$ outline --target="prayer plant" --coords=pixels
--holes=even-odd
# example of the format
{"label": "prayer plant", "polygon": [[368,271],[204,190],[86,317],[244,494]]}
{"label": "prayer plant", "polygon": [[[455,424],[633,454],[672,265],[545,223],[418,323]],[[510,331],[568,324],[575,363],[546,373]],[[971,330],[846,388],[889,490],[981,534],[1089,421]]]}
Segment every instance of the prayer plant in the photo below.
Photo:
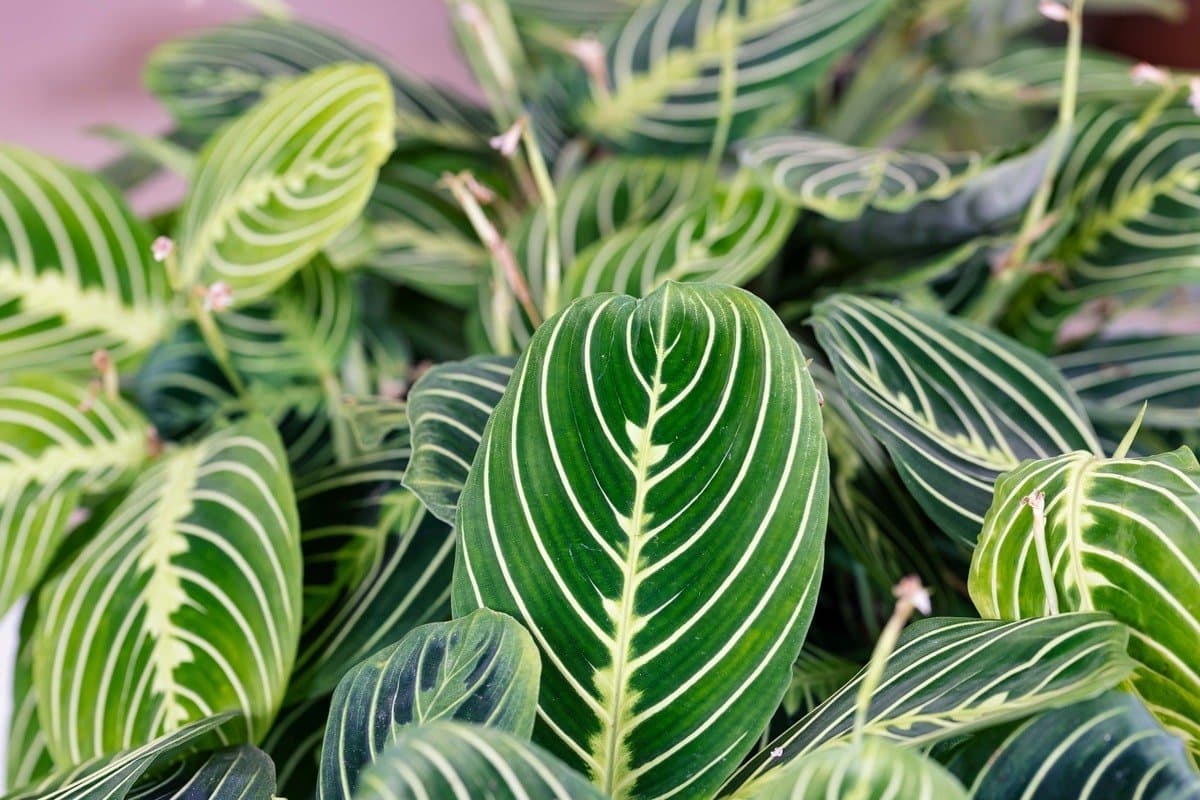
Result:
{"label": "prayer plant", "polygon": [[[108,128],[127,153],[94,176],[18,147],[0,146],[0,610],[23,607],[7,765],[8,798],[373,800],[459,798],[1200,798],[1200,466],[1188,445],[1200,437],[1200,339],[1193,287],[1200,282],[1200,79],[1085,48],[1081,0],[447,0],[456,35],[486,99],[480,105],[416,79],[338,34],[271,15],[169,41],[151,55],[145,81],[176,121],[160,139]],[[161,169],[184,175],[189,188],[179,207],[147,220],[134,215],[124,196]],[[1094,0],[1089,11],[1179,11],[1168,0]]]}

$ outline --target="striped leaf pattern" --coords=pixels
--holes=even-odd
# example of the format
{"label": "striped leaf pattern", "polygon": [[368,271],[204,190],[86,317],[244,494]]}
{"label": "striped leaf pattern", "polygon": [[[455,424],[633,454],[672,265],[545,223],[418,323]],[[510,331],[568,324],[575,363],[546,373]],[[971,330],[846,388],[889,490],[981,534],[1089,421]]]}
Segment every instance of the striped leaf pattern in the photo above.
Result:
{"label": "striped leaf pattern", "polygon": [[1181,105],[1169,109],[1148,125],[1140,124],[1138,109],[1106,108],[1083,116],[1076,126],[1074,143],[1061,169],[1054,203],[1072,203],[1077,223],[1053,255],[1064,267],[1059,277],[1047,276],[1039,285],[1033,304],[1016,307],[1009,320],[1013,328],[1024,327],[1031,342],[1048,345],[1064,318],[1085,302],[1121,294],[1160,291],[1200,281],[1200,140],[1200,119],[1189,107]]}
{"label": "striped leaf pattern", "polygon": [[273,758],[276,768],[277,784],[276,795],[293,800],[311,800],[315,798],[324,728],[328,720],[331,697],[326,695],[316,699],[283,708],[260,747]]}
{"label": "striped leaf pattern", "polygon": [[795,760],[785,768],[770,773],[762,779],[744,787],[731,797],[735,800],[804,800],[808,798],[853,798],[860,800],[966,800],[968,794],[957,779],[936,762],[916,752],[902,748],[884,739],[865,737],[859,743],[836,742]]}
{"label": "striped leaf pattern", "polygon": [[124,401],[103,396],[93,397],[86,388],[58,378],[28,374],[0,387],[0,614],[37,584],[67,533],[70,516],[84,495],[102,494],[132,475],[148,456],[150,425]]}
{"label": "striped leaf pattern", "polygon": [[106,349],[119,366],[127,365],[166,334],[167,325],[165,273],[151,261],[149,232],[112,190],[95,178],[24,149],[6,145],[0,147],[0,375],[23,370],[51,369],[58,374],[89,375],[93,370],[91,358],[95,350]]}
{"label": "striped leaf pattern", "polygon": [[219,711],[238,710],[243,716],[231,734],[242,741],[261,738],[278,709],[293,661],[300,627],[300,548],[295,506],[287,464],[277,435],[267,420],[253,416],[194,445],[178,449],[143,473],[125,498],[104,521],[87,545],[41,591],[34,652],[38,713],[56,764],[69,764],[132,747]]}
{"label": "striped leaf pattern", "polygon": [[991,501],[995,478],[1026,460],[1083,449],[1099,454],[1099,444],[1074,393],[1044,357],[993,332],[940,314],[910,310],[881,301],[840,294],[817,305],[813,321],[819,341],[832,360],[838,380],[857,413],[887,447],[908,489],[930,517],[947,533],[969,544],[974,542]]}
{"label": "striped leaf pattern", "polygon": [[365,773],[360,790],[354,796],[355,800],[423,800],[427,798],[453,798],[457,800],[486,796],[490,800],[603,800],[606,796],[547,751],[504,731],[454,722],[439,721],[402,732],[385,750],[374,766]]}
{"label": "striped leaf pattern", "polygon": [[323,746],[318,797],[322,800],[350,800],[360,784],[361,775],[406,725],[424,726],[439,720],[456,720],[502,730],[527,740],[533,728],[540,673],[539,655],[531,636],[513,618],[481,608],[460,619],[418,627],[394,645],[376,653],[346,674],[334,694]]}
{"label": "striped leaf pattern", "polygon": [[235,302],[242,304],[261,298],[283,283],[360,214],[375,184],[377,171],[392,149],[393,106],[386,76],[373,66],[345,64],[326,67],[279,87],[255,107],[212,138],[201,155],[192,188],[181,211],[178,232],[181,276],[186,285],[224,281],[233,289]]}
{"label": "striped leaf pattern", "polygon": [[508,384],[515,362],[512,357],[478,356],[462,361],[439,364],[427,371],[413,386],[408,396],[408,409],[412,434],[412,456],[404,476],[404,485],[419,497],[433,515],[450,524],[454,523],[459,498],[481,440],[485,426]]}
{"label": "striped leaf pattern", "polygon": [[47,747],[46,739],[37,717],[37,705],[33,682],[33,635],[37,606],[36,602],[26,604],[22,614],[19,632],[19,646],[13,666],[12,702],[8,725],[6,777],[6,786],[13,788],[22,787],[44,778],[54,771],[54,764]]}
{"label": "striped leaf pattern", "polygon": [[235,369],[250,381],[276,385],[328,379],[335,374],[358,326],[358,310],[352,278],[334,268],[321,256],[298,271],[290,281],[259,303],[221,313],[216,317]]}
{"label": "striped leaf pattern", "polygon": [[543,676],[536,738],[614,797],[701,796],[714,790],[751,747],[784,693],[811,616],[820,572],[828,487],[827,463],[815,390],[798,349],[778,319],[759,299],[732,287],[667,283],[643,301],[608,294],[579,300],[536,332],[484,434],[484,438],[460,500],[457,523],[461,537],[454,586],[455,612],[486,606],[513,615],[530,629],[543,654]]}
{"label": "striped leaf pattern", "polygon": [[138,785],[125,800],[269,800],[275,796],[276,785],[274,764],[266,753],[248,744],[215,751],[197,766],[182,764],[176,766],[173,774],[156,776],[150,783]]}
{"label": "striped leaf pattern", "polygon": [[[1090,696],[1113,686],[1130,674],[1132,663],[1125,652],[1128,635],[1123,625],[1103,614],[1072,614],[1009,623],[955,618],[930,618],[910,624],[903,632],[871,700],[863,733],[882,737],[908,747],[921,747]],[[858,691],[865,671],[756,755],[726,785],[735,788],[779,765],[851,737]],[[783,750],[779,757],[770,756],[778,748]]]}
{"label": "striped leaf pattern", "polygon": [[[1103,459],[1081,452],[1024,464],[997,481],[995,502],[989,511],[972,562],[969,580],[970,595],[984,618],[1018,619],[1070,610],[1107,611],[1130,628],[1129,654],[1140,663],[1131,686],[1168,729],[1186,739],[1194,751],[1200,752],[1200,605],[1195,602],[1200,593],[1200,464],[1189,449],[1145,458]],[[1034,509],[1023,499],[1044,492],[1044,530],[1039,530]]]}
{"label": "striped leaf pattern", "polygon": [[1145,426],[1156,429],[1179,430],[1200,429],[1200,382],[1195,378],[1200,372],[1200,336],[1160,336],[1104,341],[1055,357],[1054,361],[1083,402],[1089,416],[1095,423],[1114,426],[1124,431],[1134,420],[1144,404],[1148,404],[1143,422]]}
{"label": "striped leaf pattern", "polygon": [[518,27],[535,27],[548,24],[568,31],[581,33],[592,32],[605,25],[625,20],[637,7],[642,0],[505,0]]}
{"label": "striped leaf pattern", "polygon": [[1105,798],[1197,800],[1200,796],[1200,780],[1181,741],[1167,733],[1135,697],[1113,690],[1090,700],[1037,715],[1010,729],[1000,728],[963,742],[946,765],[970,784],[972,800],[1006,800],[1017,796],[1031,800],[1099,800]]}
{"label": "striped leaf pattern", "polygon": [[296,491],[300,513],[305,570],[305,608],[303,633],[295,670],[289,686],[289,698],[294,701],[328,694],[351,666],[382,647],[394,643],[416,626],[448,617],[454,546],[452,529],[426,511],[417,497],[399,485],[410,453],[407,429],[394,432],[381,447],[370,448],[349,462],[319,470],[297,479]]}
{"label": "striped leaf pattern", "polygon": [[[950,76],[944,88],[951,100],[969,110],[980,108],[1003,110],[1026,108],[1053,108],[1059,103],[1066,49],[1027,41],[1007,44],[1007,52],[985,65],[962,70]],[[1084,47],[1081,56],[1078,79],[1077,97],[1079,103],[1133,101],[1144,103],[1160,92],[1162,88],[1151,83],[1136,83],[1131,77],[1133,61],[1104,51]]]}
{"label": "striped leaf pattern", "polygon": [[213,715],[162,735],[141,746],[105,757],[99,757],[57,773],[4,797],[4,800],[124,800],[143,775],[166,766],[190,752],[212,743],[222,727],[237,718],[234,712]]}
{"label": "striped leaf pattern", "polygon": [[711,194],[643,227],[629,230],[596,243],[567,268],[563,284],[564,298],[572,299],[610,291],[644,297],[667,281],[743,284],[758,274],[773,258],[793,228],[795,213],[772,192],[735,179],[732,185],[716,185]]}
{"label": "striped leaf pattern", "polygon": [[[873,29],[889,6],[881,0],[789,0],[767,3],[746,3],[739,0],[656,0],[640,4],[628,20],[600,37],[606,48],[611,91],[601,92],[582,84],[576,96],[584,98],[574,114],[585,130],[625,150],[708,151],[725,117],[731,141],[785,126],[799,113],[806,89],[817,82],[832,63]],[[723,85],[732,90],[723,98]]]}
{"label": "striped leaf pattern", "polygon": [[145,83],[171,113],[182,129],[207,136],[248,109],[286,80],[339,62],[364,62],[376,64],[388,73],[396,105],[396,131],[401,140],[431,141],[449,145],[478,145],[482,132],[490,131],[492,124],[487,114],[464,100],[401,71],[362,46],[323,29],[291,20],[260,18],[220,26],[162,45],[153,52],[145,70]]}

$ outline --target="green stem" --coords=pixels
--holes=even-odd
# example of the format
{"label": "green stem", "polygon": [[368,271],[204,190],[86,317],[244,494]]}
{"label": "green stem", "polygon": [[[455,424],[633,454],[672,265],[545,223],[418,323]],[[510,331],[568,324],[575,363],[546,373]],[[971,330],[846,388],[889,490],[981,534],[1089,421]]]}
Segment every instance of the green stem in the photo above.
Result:
{"label": "green stem", "polygon": [[728,143],[732,126],[738,81],[737,54],[739,43],[737,33],[738,29],[737,4],[729,3],[718,25],[717,35],[722,47],[722,54],[719,89],[719,98],[720,110],[706,167],[710,179],[715,180]]}
{"label": "green stem", "polygon": [[894,648],[902,630],[913,609],[912,605],[902,598],[897,603],[894,611],[882,630],[878,639],[857,694],[852,738],[855,747],[860,747],[866,723],[871,699],[880,682],[888,660]]}
{"label": "green stem", "polygon": [[547,239],[545,259],[545,275],[542,308],[542,313],[548,318],[559,311],[560,289],[562,273],[558,198],[544,158],[529,124],[526,124],[522,133],[522,138],[528,163],[540,196],[547,222]]}
{"label": "green stem", "polygon": [[233,389],[240,398],[249,398],[247,389],[240,375],[234,367],[231,360],[228,347],[211,311],[204,308],[201,296],[193,294],[190,303],[192,313],[204,340],[216,362]]}

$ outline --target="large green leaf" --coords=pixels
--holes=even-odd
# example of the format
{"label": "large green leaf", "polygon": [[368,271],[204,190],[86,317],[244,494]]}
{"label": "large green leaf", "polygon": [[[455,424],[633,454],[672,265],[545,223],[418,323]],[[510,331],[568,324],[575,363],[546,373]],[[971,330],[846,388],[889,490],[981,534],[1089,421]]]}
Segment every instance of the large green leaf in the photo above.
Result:
{"label": "large green leaf", "polygon": [[234,735],[243,740],[259,740],[278,709],[293,662],[300,626],[300,547],[295,505],[285,457],[273,427],[262,417],[251,417],[194,445],[178,449],[145,472],[84,547],[40,592],[34,651],[38,714],[56,763],[69,764],[143,743],[217,711],[238,710],[245,716]]}
{"label": "large green leaf", "polygon": [[504,731],[452,722],[440,721],[404,731],[386,748],[377,762],[363,777],[362,786],[353,800],[423,800],[427,798],[463,798],[486,797],[491,800],[603,800],[606,796],[551,754],[541,748]]}
{"label": "large green leaf", "polygon": [[515,359],[508,357],[481,356],[458,362],[447,362],[433,367],[414,384],[408,396],[408,409],[412,432],[412,456],[404,476],[404,485],[419,497],[432,514],[453,525],[460,495],[481,440],[485,426],[510,379]]}
{"label": "large green leaf", "polygon": [[416,626],[448,617],[455,537],[450,527],[427,512],[418,498],[400,485],[410,452],[407,429],[394,430],[382,444],[345,463],[319,470],[297,479],[296,490],[300,513],[305,569],[305,608],[303,633],[295,670],[289,686],[289,698],[297,700],[329,693],[351,666],[383,647],[394,643]]}
{"label": "large green leaf", "polygon": [[438,720],[457,720],[497,728],[527,739],[533,728],[540,672],[538,651],[530,635],[510,617],[483,609],[451,622],[436,623],[415,629],[396,644],[378,652],[346,674],[334,694],[322,752],[319,791],[320,800],[350,800],[360,784],[361,774],[408,725],[423,726]]}
{"label": "large green leaf", "polygon": [[197,764],[178,764],[172,774],[159,775],[149,782],[139,785],[127,796],[125,800],[269,800],[275,796],[276,785],[274,764],[266,753],[248,744],[216,751]]}
{"label": "large green leaf", "polygon": [[640,4],[628,20],[600,36],[606,51],[610,90],[606,91],[579,81],[575,115],[585,130],[622,148],[639,150],[708,151],[725,118],[731,141],[784,126],[799,114],[807,89],[819,81],[833,62],[872,30],[890,4],[881,0],[784,0],[770,3],[710,2],[703,0],[655,0]]}
{"label": "large green leaf", "polygon": [[112,190],[95,178],[24,149],[0,145],[0,375],[18,370],[53,369],[56,373],[86,375],[92,371],[92,353],[106,349],[119,366],[124,366],[159,340],[167,331],[165,272],[151,260],[149,232]]}
{"label": "large green leaf", "polygon": [[240,309],[230,309],[216,317],[235,369],[249,380],[276,386],[305,381],[316,382],[326,381],[335,375],[358,324],[358,310],[351,277],[333,268],[321,257],[297,271],[293,278],[260,302]]}
{"label": "large green leaf", "polygon": [[973,543],[991,500],[994,479],[1023,460],[1082,449],[1099,453],[1099,444],[1072,390],[1043,357],[991,331],[940,314],[910,310],[886,302],[840,294],[817,305],[813,323],[821,345],[830,356],[840,385],[865,423],[887,447],[906,485],[923,508],[946,532],[967,543]]}
{"label": "large green leaf", "polygon": [[[968,577],[971,596],[983,617],[1015,619],[1073,610],[1104,610],[1130,627],[1130,653],[1139,663],[1132,686],[1169,729],[1181,735],[1200,754],[1200,604],[1196,603],[1200,576],[1200,464],[1189,449],[1147,458],[1103,459],[1083,452],[1027,463],[997,481],[995,499],[985,521]],[[1038,493],[1044,493],[1045,531],[1039,531],[1034,508]]]}
{"label": "large green leaf", "polygon": [[1132,338],[1099,342],[1054,358],[1055,365],[1060,369],[1082,400],[1090,418],[1098,425],[1116,426],[1122,432],[1130,426],[1146,403],[1143,425],[1151,428],[1173,430],[1200,429],[1200,382],[1196,377],[1200,372],[1200,336],[1158,336]]}
{"label": "large green leaf", "polygon": [[[1128,635],[1123,625],[1101,614],[1075,614],[1013,623],[947,618],[921,620],[906,627],[871,699],[863,733],[887,738],[905,746],[920,747],[1094,695],[1129,676],[1132,664],[1125,651]],[[779,765],[851,736],[859,688],[866,671],[862,672],[823,704],[762,750],[727,783],[734,788]]]}
{"label": "large green leaf", "polygon": [[813,610],[821,562],[829,477],[817,397],[800,352],[772,311],[751,295],[730,287],[668,283],[644,300],[608,295],[579,300],[536,332],[487,428],[459,504],[457,523],[461,537],[453,591],[456,614],[482,605],[512,614],[527,625],[543,652],[541,722],[535,737],[615,797],[654,797],[681,792],[698,796],[714,789],[751,747],[784,693]]}
{"label": "large green leaf", "polygon": [[795,800],[805,798],[854,798],[858,800],[967,800],[967,793],[957,779],[940,765],[919,753],[899,747],[885,739],[866,737],[860,742],[838,741],[808,754],[742,788],[731,797],[746,800]]}
{"label": "large green leaf", "polygon": [[1024,303],[1018,304],[1007,319],[1011,328],[1038,345],[1049,345],[1064,318],[1085,303],[1126,293],[1160,292],[1200,280],[1200,144],[1200,119],[1188,106],[1174,106],[1146,125],[1140,119],[1140,109],[1106,108],[1084,116],[1076,125],[1073,145],[1062,166],[1054,203],[1072,207],[1077,223],[1054,253],[1054,260],[1063,266],[1054,274],[1045,275],[1029,289]]}
{"label": "large green leaf", "polygon": [[37,584],[68,531],[69,518],[84,494],[101,494],[132,475],[149,454],[150,426],[135,410],[122,401],[104,396],[93,397],[86,388],[55,377],[29,375],[0,386],[0,613]]}
{"label": "large green leaf", "polygon": [[123,800],[141,777],[149,771],[160,769],[205,743],[211,743],[220,728],[236,718],[236,714],[231,712],[210,716],[160,736],[139,747],[105,757],[99,757],[49,776],[31,785],[19,788],[15,793],[4,796],[3,800]]}
{"label": "large green leaf", "polygon": [[162,101],[183,129],[207,135],[276,90],[285,80],[338,62],[365,62],[377,64],[388,72],[395,99],[397,134],[402,138],[453,144],[478,144],[491,125],[488,115],[465,101],[399,70],[362,46],[320,28],[294,21],[267,17],[230,23],[161,45],[150,57],[144,78],[149,89]]}
{"label": "large green leaf", "polygon": [[1181,800],[1200,798],[1200,778],[1180,740],[1168,734],[1135,697],[1114,690],[1092,699],[1040,714],[1009,728],[997,728],[967,740],[954,750],[946,765],[970,785],[972,800],[1005,800],[1017,796],[1031,800],[1080,800],[1094,798],[1170,798]]}
{"label": "large green leaf", "polygon": [[375,184],[377,171],[392,149],[393,104],[386,76],[373,66],[345,64],[326,67],[282,85],[246,114],[214,136],[200,156],[193,186],[180,213],[179,240],[181,278],[186,286],[224,281],[232,288],[236,303],[244,304],[264,296],[283,283],[360,214]]}

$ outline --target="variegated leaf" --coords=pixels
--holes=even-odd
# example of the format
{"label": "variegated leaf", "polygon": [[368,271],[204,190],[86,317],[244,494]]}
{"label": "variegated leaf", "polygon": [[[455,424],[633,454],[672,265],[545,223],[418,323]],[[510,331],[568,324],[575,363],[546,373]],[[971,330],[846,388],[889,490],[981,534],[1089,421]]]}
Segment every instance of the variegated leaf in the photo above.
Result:
{"label": "variegated leaf", "polygon": [[300,626],[300,545],[295,506],[287,464],[278,436],[267,420],[254,416],[190,446],[179,448],[146,471],[77,555],[40,590],[34,654],[38,714],[56,764],[69,764],[132,747],[217,712],[236,710],[244,716],[230,734],[241,741],[261,739],[278,709],[293,662]]}
{"label": "variegated leaf", "polygon": [[3,800],[124,800],[142,776],[157,769],[161,769],[188,753],[213,742],[222,727],[238,719],[234,711],[207,717],[160,736],[139,747],[107,756],[102,756],[56,773],[4,796]]}
{"label": "variegated leaf", "polygon": [[509,357],[479,356],[460,362],[448,362],[434,366],[415,383],[408,396],[408,409],[412,433],[412,456],[404,476],[404,485],[419,497],[433,515],[453,525],[459,497],[483,435],[484,429],[511,377],[515,359]]}
{"label": "variegated leaf", "polygon": [[131,476],[149,455],[151,431],[149,425],[134,409],[119,399],[95,395],[85,387],[51,376],[25,375],[0,386],[0,613],[37,584],[67,533],[71,515],[84,496],[104,493]]}
{"label": "variegated leaf", "polygon": [[887,447],[907,487],[926,512],[944,531],[969,544],[974,541],[991,500],[995,478],[1024,460],[1083,449],[1098,453],[1100,446],[1073,391],[1043,357],[994,332],[940,314],[911,310],[881,301],[840,294],[817,305],[813,323],[821,345],[830,356],[840,385],[864,422]]}
{"label": "variegated leaf", "polygon": [[488,726],[527,740],[533,728],[541,664],[534,641],[521,625],[508,616],[481,608],[460,619],[418,627],[394,645],[376,653],[346,674],[334,694],[323,746],[318,797],[322,800],[352,800],[364,772],[407,725],[424,726],[439,720],[454,720]]}
{"label": "variegated leaf", "polygon": [[185,287],[223,281],[232,288],[236,304],[245,304],[263,297],[282,284],[359,215],[375,185],[377,170],[392,150],[394,111],[386,75],[370,65],[342,64],[323,68],[280,86],[251,110],[213,137],[201,154],[192,188],[181,210],[178,237],[180,273]]}
{"label": "variegated leaf", "polygon": [[967,800],[967,794],[961,783],[941,765],[921,754],[898,746],[885,739],[865,737],[860,741],[838,741],[794,760],[785,767],[768,773],[758,780],[744,786],[731,796],[731,800],[800,800],[804,798],[854,798],[860,800]]}
{"label": "variegated leaf", "polygon": [[[1130,627],[1130,653],[1139,663],[1131,687],[1170,730],[1185,738],[1195,752],[1200,753],[1200,605],[1200,464],[1189,449],[1183,449],[1149,458],[1102,458],[1082,452],[1026,463],[1000,478],[972,562],[969,580],[970,595],[984,618],[1017,619],[1075,610],[1107,612]],[[1038,524],[1037,495],[1044,495],[1044,524]]]}
{"label": "variegated leaf", "polygon": [[1009,728],[992,729],[967,740],[954,750],[946,765],[970,787],[972,800],[1006,800],[1017,796],[1030,800],[1098,800],[1106,798],[1197,800],[1200,796],[1200,778],[1181,741],[1167,733],[1135,696],[1113,690],[1092,699],[1040,714]]}
{"label": "variegated leaf", "polygon": [[[929,618],[906,627],[873,694],[864,727],[864,734],[882,737],[909,747],[920,747],[1091,696],[1113,686],[1130,674],[1132,663],[1124,651],[1129,634],[1121,624],[1102,614],[1074,614],[1011,623],[953,618]],[[823,704],[761,750],[726,785],[735,788],[785,763],[851,737],[859,687],[864,677],[865,669]]]}
{"label": "variegated leaf", "polygon": [[550,753],[537,746],[504,731],[454,722],[441,721],[405,730],[384,751],[373,767],[364,774],[361,788],[354,796],[354,800],[420,800],[445,797],[465,798],[486,797],[490,800],[603,800],[606,796]]}
{"label": "variegated leaf", "polygon": [[708,151],[724,123],[731,141],[784,126],[798,115],[807,89],[818,81],[833,62],[872,30],[889,6],[880,0],[786,0],[769,3],[743,3],[730,0],[657,0],[640,4],[626,21],[600,36],[607,53],[607,72],[612,84],[607,92],[579,78],[575,116],[585,130],[626,150]]}
{"label": "variegated leaf", "polygon": [[398,69],[364,47],[321,28],[291,20],[266,17],[227,24],[164,44],[152,53],[145,71],[145,83],[185,130],[207,135],[240,115],[291,78],[340,62],[372,62],[387,71],[395,98],[397,133],[401,140],[429,141],[447,145],[478,145],[492,124],[486,113],[466,101]]}
{"label": "variegated leaf", "polygon": [[299,505],[305,566],[305,615],[300,649],[288,696],[293,702],[330,693],[350,667],[379,649],[397,641],[416,626],[448,618],[454,546],[453,530],[427,512],[418,498],[400,485],[410,454],[407,428],[394,429],[379,446],[368,447],[351,461],[309,473],[297,480],[296,493]]}
{"label": "variegated leaf", "polygon": [[22,613],[19,634],[19,645],[13,665],[12,705],[8,720],[6,755],[6,786],[14,788],[22,787],[44,778],[54,772],[54,764],[47,747],[46,739],[37,717],[37,702],[33,684],[33,634],[38,604],[34,603],[27,603]]}
{"label": "variegated leaf", "polygon": [[0,149],[0,376],[20,370],[52,370],[58,374],[87,375],[93,371],[92,354],[105,349],[120,367],[127,366],[168,332],[166,272],[151,261],[149,232],[112,190],[94,177],[24,149],[4,144]]}
{"label": "variegated leaf", "polygon": [[811,617],[820,571],[828,486],[827,463],[815,390],[798,349],[774,314],[751,294],[729,287],[668,283],[642,301],[610,294],[579,300],[536,332],[489,424],[458,505],[460,539],[453,591],[456,614],[484,606],[511,614],[527,625],[543,653],[543,675],[537,740],[589,774],[603,792],[619,798],[700,795],[713,791],[749,749],[782,698]]}
{"label": "variegated leaf", "polygon": [[157,775],[152,779],[137,786],[126,796],[124,800],[270,800],[275,797],[276,784],[274,764],[266,753],[248,744],[216,751],[195,763],[182,763],[175,766],[171,773]]}

